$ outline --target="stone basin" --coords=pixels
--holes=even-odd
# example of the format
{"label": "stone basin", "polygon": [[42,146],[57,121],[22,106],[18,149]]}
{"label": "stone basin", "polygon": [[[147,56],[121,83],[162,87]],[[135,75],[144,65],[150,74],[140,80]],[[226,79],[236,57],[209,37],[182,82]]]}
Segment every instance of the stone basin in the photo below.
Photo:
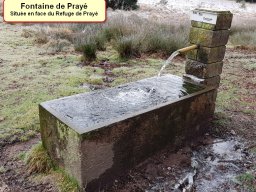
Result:
{"label": "stone basin", "polygon": [[166,103],[175,101],[190,94],[203,90],[203,88],[183,81],[183,79],[179,77],[171,75],[156,77],[150,78],[124,85],[119,86],[115,88],[75,95],[59,99],[46,102],[41,104],[44,108],[48,110],[58,118],[64,122],[75,131],[81,134],[100,128],[104,125],[108,125],[153,109],[154,108]]}
{"label": "stone basin", "polygon": [[81,188],[88,191],[97,191],[109,184],[117,177],[144,160],[158,150],[169,144],[177,147],[187,142],[199,134],[203,133],[213,115],[214,111],[216,95],[216,89],[212,87],[206,87],[195,85],[185,81],[180,77],[172,75],[166,75],[159,77],[154,77],[123,85],[113,88],[70,96],[42,103],[39,107],[40,115],[41,133],[44,146],[53,160],[55,164],[65,169],[66,172],[77,180]]}

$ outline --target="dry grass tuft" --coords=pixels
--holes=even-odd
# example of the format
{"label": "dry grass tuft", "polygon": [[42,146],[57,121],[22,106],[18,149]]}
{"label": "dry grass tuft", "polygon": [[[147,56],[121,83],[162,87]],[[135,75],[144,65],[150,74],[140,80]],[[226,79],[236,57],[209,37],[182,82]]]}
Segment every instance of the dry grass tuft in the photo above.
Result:
{"label": "dry grass tuft", "polygon": [[[62,24],[64,25],[57,24],[44,26],[38,30],[35,36],[36,42],[40,44],[48,43],[50,39],[58,40],[61,39],[66,39],[72,43],[77,51],[81,51],[87,60],[91,61],[96,59],[97,50],[105,51],[108,44],[114,48],[115,48],[121,58],[137,57],[144,53],[152,54],[153,53],[160,53],[165,55],[169,55],[176,50],[187,45],[188,40],[189,26],[178,26],[167,23],[162,23],[153,21],[143,18],[141,18],[135,15],[125,16],[120,13],[110,17],[106,23],[102,24]],[[25,36],[29,36],[31,34],[27,32]]]}
{"label": "dry grass tuft", "polygon": [[119,54],[120,58],[127,58],[136,57],[140,56],[140,40],[139,36],[133,35],[130,36],[124,36],[117,39],[115,45],[116,43],[115,48]]}
{"label": "dry grass tuft", "polygon": [[231,33],[230,40],[231,43],[236,46],[247,47],[251,49],[252,49],[256,48],[256,22],[255,24],[247,25],[241,25],[243,24],[233,26],[231,29]]}
{"label": "dry grass tuft", "polygon": [[3,9],[2,0],[0,2],[0,16],[4,15],[3,14]]}
{"label": "dry grass tuft", "polygon": [[46,173],[50,171],[52,169],[53,165],[51,160],[47,153],[43,147],[42,143],[39,143],[31,149],[31,150],[28,154],[26,160],[27,165],[29,174],[34,173]]}
{"label": "dry grass tuft", "polygon": [[71,45],[71,44],[68,40],[64,39],[60,39],[54,40],[56,39],[50,39],[44,46],[44,48],[48,51],[46,52],[54,54],[59,52],[71,50],[69,49]]}
{"label": "dry grass tuft", "polygon": [[37,34],[36,33],[34,30],[25,28],[25,29],[22,30],[22,32],[21,36],[25,38],[28,38],[33,37]]}
{"label": "dry grass tuft", "polygon": [[45,44],[49,41],[49,37],[45,29],[43,28],[39,29],[39,30],[35,32],[34,37],[34,42],[38,44]]}

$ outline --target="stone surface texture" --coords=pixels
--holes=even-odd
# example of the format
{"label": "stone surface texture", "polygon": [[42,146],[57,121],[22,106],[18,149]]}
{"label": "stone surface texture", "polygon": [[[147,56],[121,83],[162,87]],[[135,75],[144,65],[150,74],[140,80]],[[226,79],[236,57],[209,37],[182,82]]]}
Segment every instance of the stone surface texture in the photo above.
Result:
{"label": "stone surface texture", "polygon": [[210,64],[206,64],[193,60],[188,59],[186,62],[185,68],[186,74],[193,75],[199,78],[208,78],[220,75],[222,73],[223,61]]}
{"label": "stone surface texture", "polygon": [[191,23],[192,27],[190,31],[190,43],[199,45],[198,49],[190,51],[187,55],[187,60],[185,69],[186,73],[184,76],[185,79],[196,84],[208,86],[213,86],[218,87],[220,83],[220,75],[222,71],[223,64],[222,59],[223,61],[225,55],[226,45],[228,41],[230,31],[229,30],[231,26],[233,16],[231,12],[227,11],[216,11],[201,9],[196,9],[195,11],[203,13],[200,15],[209,14],[216,15],[217,17],[216,24],[212,24],[203,22],[195,21],[192,20]]}
{"label": "stone surface texture", "polygon": [[195,75],[186,74],[182,76],[184,77],[183,78],[187,81],[198,85],[205,86],[214,87],[218,88],[220,83],[220,76],[216,76],[209,78],[200,78],[193,76]]}
{"label": "stone surface texture", "polygon": [[191,21],[191,23],[192,27],[203,28],[203,29],[212,30],[226,30],[231,28],[231,26],[233,15],[230,11],[215,11],[203,9],[196,9],[194,10],[204,12],[208,12],[212,13],[217,14],[217,20],[216,24],[212,24],[206,23],[195,21]]}
{"label": "stone surface texture", "polygon": [[192,27],[190,31],[190,37],[189,35],[190,43],[193,44],[199,44],[200,46],[207,47],[214,47],[223,46],[227,44],[229,36],[230,31],[228,30],[223,30],[213,31],[200,28],[196,28]]}
{"label": "stone surface texture", "polygon": [[225,54],[226,46],[214,47],[210,48],[208,47],[204,47],[200,46],[200,47],[201,48],[190,51],[187,55],[187,58],[190,59],[206,64],[216,63],[217,62],[221,62],[224,58]]}
{"label": "stone surface texture", "polygon": [[[83,190],[92,191],[99,191],[101,187],[105,186],[113,182],[116,177],[123,174],[132,167],[144,160],[152,154],[170,142],[176,147],[181,145],[204,132],[214,112],[216,95],[216,89],[207,86],[207,88],[186,83],[181,77],[169,76],[160,77],[161,87],[157,83],[157,77],[148,79],[106,90],[95,92],[76,95],[47,102],[41,104],[39,108],[42,140],[44,145],[55,164],[63,168],[72,176],[76,179]],[[72,107],[77,101],[77,105],[85,105],[94,101],[98,101],[109,94],[112,93],[119,95],[124,92],[138,90],[138,86],[143,89],[143,86],[149,86],[156,84],[152,97],[161,98],[157,103],[151,102],[151,97],[143,98],[134,105],[129,101],[117,107],[112,107],[112,105],[106,105],[106,111],[113,115],[115,110],[120,115],[115,115],[110,121],[101,118],[105,113],[95,115],[90,107],[86,113],[83,108]],[[102,103],[98,102],[94,102],[94,108],[102,108]],[[125,108],[129,105],[132,105],[125,113],[120,112],[120,108]],[[87,120],[96,118],[88,124],[82,119]],[[80,125],[73,123],[74,119],[80,121]],[[126,99],[133,96],[128,94]],[[138,105],[142,109],[136,109]],[[178,88],[180,91],[174,90]],[[72,116],[69,114],[77,114]]]}

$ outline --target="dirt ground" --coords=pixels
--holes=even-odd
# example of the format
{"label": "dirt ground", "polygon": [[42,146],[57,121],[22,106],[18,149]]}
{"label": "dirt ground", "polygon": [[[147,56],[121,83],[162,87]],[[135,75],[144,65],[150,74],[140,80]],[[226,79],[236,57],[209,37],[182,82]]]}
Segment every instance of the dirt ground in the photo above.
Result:
{"label": "dirt ground", "polygon": [[[256,191],[256,120],[256,54],[255,50],[237,48],[233,46],[229,46],[225,56],[221,85],[219,89],[215,116],[207,134],[190,144],[181,149],[175,149],[167,147],[142,163],[121,178],[117,178],[112,186],[98,191],[171,191],[180,190],[188,185],[188,182],[177,185],[184,178],[189,174],[197,173],[193,176],[194,182],[194,191],[216,191]],[[52,179],[38,179],[38,175],[28,175],[26,172],[26,166],[23,159],[24,155],[32,146],[40,141],[40,136],[35,130],[23,143],[21,138],[23,131],[11,132],[11,135],[16,137],[6,137],[0,140],[0,192],[39,191],[59,191]],[[41,56],[44,59],[55,59],[60,56],[39,55],[40,49],[28,44],[25,39],[21,37],[22,26],[18,25],[9,25],[0,23],[0,36],[1,42],[0,51],[0,75],[7,71],[1,70],[7,64],[13,64],[17,61],[21,61],[30,63],[32,59],[38,61]],[[239,11],[239,15],[236,15],[234,22],[237,23],[242,20],[250,24],[250,18],[246,17],[247,12]],[[150,15],[159,18],[155,11],[152,15],[152,7],[142,6],[141,8],[146,16]],[[180,72],[183,68],[179,66],[184,62],[184,58],[178,58],[174,60],[174,68]],[[1,78],[1,81],[8,82],[8,85],[18,86],[13,79]],[[187,22],[188,18],[187,13],[178,13],[182,22]],[[17,70],[22,70],[22,63],[18,62],[19,68],[17,69],[11,68],[9,73],[13,73]],[[0,114],[0,124],[6,120]],[[199,166],[191,166],[191,162],[196,162]],[[161,7],[163,16],[167,10]],[[6,107],[4,103],[0,103],[1,108]],[[0,130],[0,134],[5,134],[4,130]],[[46,73],[40,68],[40,73]],[[248,13],[253,14],[251,8]],[[6,90],[0,90],[1,94]],[[178,15],[175,13],[173,19]],[[17,88],[13,86],[13,91]],[[26,57],[30,54],[30,58]],[[232,154],[228,153],[230,150]]]}

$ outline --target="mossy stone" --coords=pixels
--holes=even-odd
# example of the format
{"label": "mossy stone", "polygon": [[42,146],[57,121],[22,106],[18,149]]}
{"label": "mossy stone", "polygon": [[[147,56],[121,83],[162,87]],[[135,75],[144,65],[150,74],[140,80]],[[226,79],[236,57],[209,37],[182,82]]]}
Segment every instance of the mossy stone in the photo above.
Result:
{"label": "mossy stone", "polygon": [[198,78],[196,80],[192,77],[195,77],[192,75],[187,74],[183,75],[184,80],[190,82],[194,84],[200,85],[208,87],[215,87],[215,88],[219,87],[220,81],[220,76],[211,77],[211,78],[202,79]]}
{"label": "mossy stone", "polygon": [[185,68],[186,74],[188,74],[193,75],[199,78],[208,78],[220,75],[222,71],[223,63],[224,62],[218,62],[210,64],[206,64],[196,61],[192,60],[188,60],[187,59]]}
{"label": "mossy stone", "polygon": [[201,47],[198,49],[193,50],[189,52],[188,51],[187,58],[190,59],[195,60],[202,63],[207,64],[209,64],[219,62],[223,60],[225,55],[226,46],[221,46],[219,47],[215,47],[211,48],[205,47]]}
{"label": "mossy stone", "polygon": [[210,47],[214,47],[226,45],[228,41],[230,31],[228,30],[224,30],[214,31],[191,27],[189,39],[191,44],[198,44],[201,46]]}

